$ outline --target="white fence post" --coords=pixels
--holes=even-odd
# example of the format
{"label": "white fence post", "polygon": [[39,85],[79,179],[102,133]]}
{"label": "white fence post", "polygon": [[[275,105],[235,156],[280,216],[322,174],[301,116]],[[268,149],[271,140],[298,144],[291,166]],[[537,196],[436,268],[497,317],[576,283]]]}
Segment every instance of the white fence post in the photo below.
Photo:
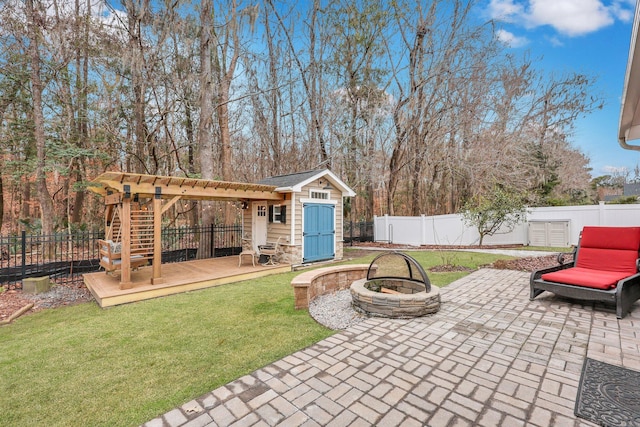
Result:
{"label": "white fence post", "polygon": [[373,218],[373,238],[374,242],[377,241],[381,240],[379,239],[378,238],[378,233],[377,228],[378,216],[374,215]]}
{"label": "white fence post", "polygon": [[389,216],[390,215],[386,214],[384,216],[383,228],[384,228],[385,241],[389,242],[391,241],[391,237],[389,231]]}

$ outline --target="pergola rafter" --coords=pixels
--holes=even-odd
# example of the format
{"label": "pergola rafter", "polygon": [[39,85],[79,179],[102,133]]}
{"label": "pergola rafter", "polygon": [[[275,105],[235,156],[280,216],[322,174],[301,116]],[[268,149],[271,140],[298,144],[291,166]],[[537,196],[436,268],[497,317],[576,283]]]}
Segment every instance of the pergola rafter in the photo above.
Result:
{"label": "pergola rafter", "polygon": [[115,172],[106,172],[97,177],[89,189],[104,196],[117,193],[124,194],[128,188],[129,194],[137,194],[141,198],[150,198],[155,197],[159,188],[163,199],[179,196],[183,199],[198,200],[271,200],[275,201],[282,200],[282,194],[275,191],[275,186],[259,184],[233,182],[162,176]]}

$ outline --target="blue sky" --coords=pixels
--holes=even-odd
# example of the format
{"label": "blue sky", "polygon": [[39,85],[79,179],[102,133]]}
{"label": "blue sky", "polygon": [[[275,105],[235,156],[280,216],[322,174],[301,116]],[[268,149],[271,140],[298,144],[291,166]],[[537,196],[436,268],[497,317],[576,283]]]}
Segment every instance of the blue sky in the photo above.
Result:
{"label": "blue sky", "polygon": [[564,72],[579,72],[598,77],[594,91],[605,101],[605,107],[578,121],[572,144],[590,157],[593,176],[605,175],[624,167],[631,171],[640,161],[640,152],[624,150],[618,144],[617,135],[621,98],[628,55],[635,5],[635,0],[487,0],[483,6],[487,14],[499,23],[501,39],[515,51],[529,51],[532,58],[543,57],[538,66],[546,71],[560,74]]}

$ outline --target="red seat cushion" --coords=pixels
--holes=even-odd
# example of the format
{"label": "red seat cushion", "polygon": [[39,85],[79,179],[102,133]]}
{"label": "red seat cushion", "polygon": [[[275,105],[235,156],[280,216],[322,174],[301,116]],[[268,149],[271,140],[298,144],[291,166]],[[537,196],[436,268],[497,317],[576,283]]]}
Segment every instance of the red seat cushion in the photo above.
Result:
{"label": "red seat cushion", "polygon": [[640,247],[640,227],[584,227],[575,266],[587,269],[621,272],[631,275],[637,273],[636,261]]}
{"label": "red seat cushion", "polygon": [[607,249],[636,250],[640,249],[640,227],[607,227],[585,226],[581,234],[580,247],[587,247]]}
{"label": "red seat cushion", "polygon": [[637,250],[598,249],[592,248],[580,248],[575,265],[582,268],[596,270],[616,272],[622,272],[631,275],[637,273],[636,262],[638,255]]}
{"label": "red seat cushion", "polygon": [[544,274],[540,277],[546,281],[587,287],[591,288],[607,290],[615,288],[619,280],[623,279],[631,275],[625,272],[617,272],[598,270],[578,267],[574,267],[563,270]]}

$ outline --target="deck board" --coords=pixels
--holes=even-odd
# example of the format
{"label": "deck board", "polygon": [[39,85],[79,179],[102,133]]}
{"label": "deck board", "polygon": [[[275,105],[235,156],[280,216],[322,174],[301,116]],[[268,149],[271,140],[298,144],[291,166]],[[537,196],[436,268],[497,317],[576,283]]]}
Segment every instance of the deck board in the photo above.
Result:
{"label": "deck board", "polygon": [[200,289],[261,277],[268,275],[291,271],[291,266],[287,264],[281,264],[274,266],[265,266],[258,264],[254,267],[246,259],[242,266],[238,267],[238,256],[233,256],[176,263],[162,264],[162,277],[163,283],[151,284],[152,266],[147,266],[131,272],[132,289],[120,289],[120,273],[108,274],[103,271],[84,275],[84,282],[102,308]]}

